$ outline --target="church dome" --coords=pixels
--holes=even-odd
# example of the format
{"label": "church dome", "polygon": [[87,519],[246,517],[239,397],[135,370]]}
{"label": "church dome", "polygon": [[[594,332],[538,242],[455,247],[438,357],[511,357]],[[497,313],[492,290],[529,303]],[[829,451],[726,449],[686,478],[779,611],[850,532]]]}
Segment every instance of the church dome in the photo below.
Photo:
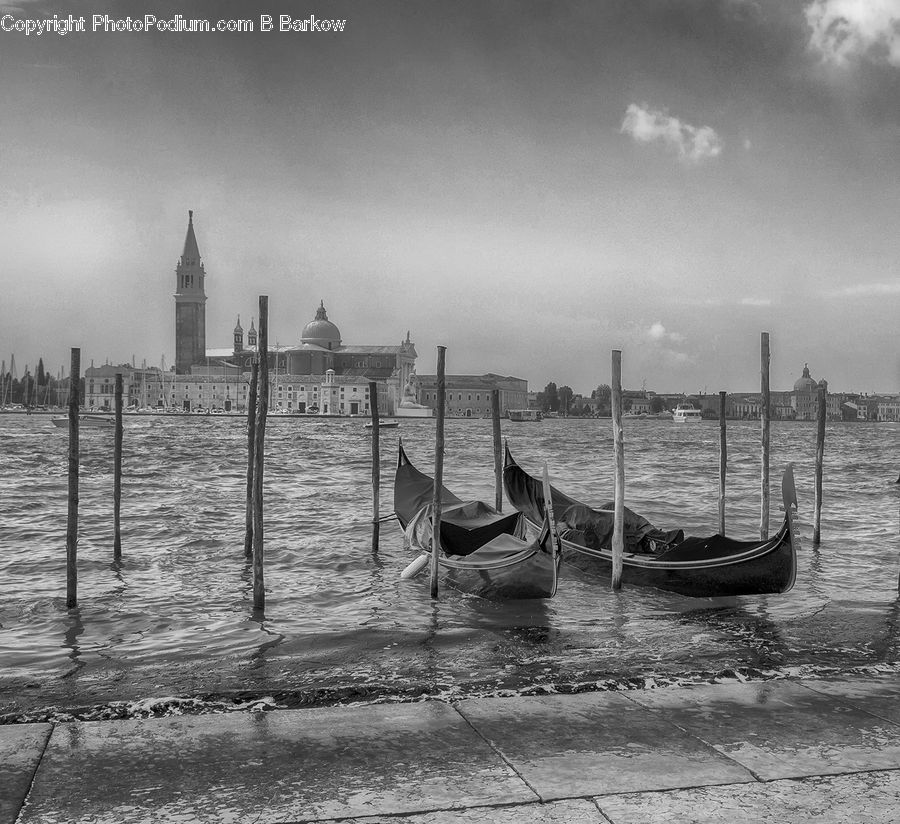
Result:
{"label": "church dome", "polygon": [[794,385],[794,391],[799,392],[806,392],[815,391],[818,385],[816,381],[811,378],[808,365],[804,365],[802,377],[797,380]]}
{"label": "church dome", "polygon": [[320,306],[317,310],[315,319],[306,325],[301,334],[301,342],[305,344],[313,344],[328,349],[334,349],[340,346],[341,342],[340,332],[336,325],[328,320],[324,302],[320,302]]}

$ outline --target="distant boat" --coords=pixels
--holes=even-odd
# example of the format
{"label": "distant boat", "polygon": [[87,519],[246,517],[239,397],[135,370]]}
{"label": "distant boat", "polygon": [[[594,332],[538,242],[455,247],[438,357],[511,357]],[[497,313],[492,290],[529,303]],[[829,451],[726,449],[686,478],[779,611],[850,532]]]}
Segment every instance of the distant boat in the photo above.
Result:
{"label": "distant boat", "polygon": [[[81,427],[100,429],[115,428],[115,417],[108,415],[79,414],[78,419]],[[58,427],[63,428],[69,426],[69,420],[68,416],[58,416],[51,418],[52,423]]]}
{"label": "distant boat", "polygon": [[[379,419],[379,428],[398,428],[400,425],[399,421],[390,420],[390,421]],[[372,421],[365,423],[365,428],[371,430],[373,427]]]}
{"label": "distant boat", "polygon": [[702,422],[702,417],[701,410],[697,409],[690,404],[678,404],[673,414],[673,421],[678,423],[693,422]]}
{"label": "distant boat", "polygon": [[507,411],[508,420],[516,422],[528,422],[541,421],[543,417],[541,410],[525,409],[511,409]]}

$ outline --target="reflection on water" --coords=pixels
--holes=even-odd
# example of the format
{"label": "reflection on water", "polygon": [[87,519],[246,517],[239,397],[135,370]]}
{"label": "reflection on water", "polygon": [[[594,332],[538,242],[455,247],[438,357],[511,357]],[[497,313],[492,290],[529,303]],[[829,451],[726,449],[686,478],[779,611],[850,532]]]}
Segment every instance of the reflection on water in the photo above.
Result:
{"label": "reflection on water", "polygon": [[[781,466],[795,463],[802,547],[796,589],[784,596],[693,600],[667,593],[631,588],[612,594],[607,583],[564,566],[557,597],[547,602],[492,603],[449,590],[433,603],[424,578],[401,582],[399,574],[412,558],[395,520],[381,523],[378,552],[372,552],[371,439],[359,420],[276,419],[267,429],[265,531],[266,615],[253,615],[251,570],[243,554],[246,470],[245,422],[237,419],[127,417],[125,429],[121,564],[112,563],[113,436],[95,431],[82,437],[78,611],[61,609],[65,586],[66,435],[42,416],[0,415],[0,538],[0,657],[8,676],[27,678],[73,674],[105,662],[175,671],[180,665],[219,671],[291,672],[292,679],[366,679],[397,683],[510,685],[592,680],[637,674],[897,663],[898,655],[898,536],[897,425],[829,424],[827,433],[821,544],[811,544],[815,447],[815,424],[772,425],[772,519],[777,521]],[[661,421],[633,421],[626,428],[626,503],[662,528],[680,527],[693,534],[714,533],[718,520],[718,426],[681,427]],[[534,424],[502,424],[518,462],[535,472],[547,461],[554,484],[595,505],[613,496],[611,422],[550,420]],[[753,538],[759,531],[759,425],[730,421],[726,514],[729,535]],[[445,484],[460,496],[494,500],[491,421],[449,420],[446,431]],[[390,510],[398,433],[415,464],[434,465],[434,422],[411,420],[381,435],[382,514]]]}
{"label": "reflection on water", "polygon": [[66,677],[74,674],[85,665],[81,658],[81,654],[77,639],[84,633],[84,626],[81,619],[80,609],[76,608],[72,608],[67,610],[66,623],[66,628],[63,640],[63,647],[68,650],[67,656],[72,663],[72,667],[61,676]]}

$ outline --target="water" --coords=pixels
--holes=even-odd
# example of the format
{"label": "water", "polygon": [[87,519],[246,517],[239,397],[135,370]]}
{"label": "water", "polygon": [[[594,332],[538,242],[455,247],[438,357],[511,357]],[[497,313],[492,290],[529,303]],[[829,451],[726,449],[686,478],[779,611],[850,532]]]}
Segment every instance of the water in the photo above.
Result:
{"label": "water", "polygon": [[[780,522],[780,474],[785,462],[795,462],[801,544],[797,585],[788,595],[699,600],[633,587],[614,595],[606,583],[564,567],[557,597],[548,602],[493,603],[447,590],[433,603],[425,580],[400,581],[399,573],[413,557],[395,521],[382,525],[379,554],[371,554],[371,441],[360,419],[268,418],[265,487],[266,615],[253,614],[251,572],[243,554],[246,469],[246,423],[239,418],[126,416],[122,510],[122,563],[112,563],[113,433],[82,430],[77,610],[65,609],[65,543],[67,500],[67,430],[53,427],[48,417],[5,414],[0,423],[0,712],[57,703],[76,705],[152,695],[277,694],[294,703],[418,694],[501,694],[512,691],[594,688],[607,683],[648,685],[670,679],[762,676],[856,668],[900,669],[900,603],[897,596],[900,519],[898,424],[828,424],[821,546],[812,547],[815,424],[772,424],[772,527]],[[718,513],[718,425],[639,420],[626,423],[626,504],[663,528],[682,527],[690,535],[716,532]],[[517,461],[535,474],[547,460],[554,485],[593,504],[612,499],[612,438],[610,421],[548,420],[541,423],[502,423]],[[759,424],[729,421],[727,534],[751,539],[759,533]],[[446,429],[445,484],[458,495],[494,501],[491,421],[449,420]],[[434,422],[410,420],[382,433],[382,511],[390,512],[398,437],[421,470],[433,468]]]}

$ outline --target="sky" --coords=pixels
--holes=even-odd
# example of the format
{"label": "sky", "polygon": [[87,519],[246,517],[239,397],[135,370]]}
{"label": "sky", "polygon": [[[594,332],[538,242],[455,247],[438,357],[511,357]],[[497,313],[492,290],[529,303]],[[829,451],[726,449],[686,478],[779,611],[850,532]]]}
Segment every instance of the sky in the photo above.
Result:
{"label": "sky", "polygon": [[[583,393],[611,380],[611,350],[622,349],[623,385],[663,392],[759,391],[761,332],[771,335],[771,389],[789,390],[806,365],[834,391],[900,392],[900,349],[896,329],[900,287],[900,0],[371,0],[262,3],[0,0],[0,53],[0,359],[34,370],[39,356],[50,373],[68,365],[71,347],[80,347],[82,363],[174,364],[174,271],[184,243],[189,208],[207,275],[207,347],[230,347],[237,316],[246,330],[263,294],[269,297],[269,341],[294,344],[322,300],[346,344],[399,344],[410,332],[420,374],[435,372],[437,345],[446,346],[448,374],[515,374],[537,391],[550,380]],[[93,15],[141,19],[251,19],[254,32],[92,31]],[[25,34],[23,22],[58,19],[85,16],[86,32]],[[342,31],[279,31],[279,17],[345,20]],[[263,13],[274,17],[274,31],[259,31]]]}

